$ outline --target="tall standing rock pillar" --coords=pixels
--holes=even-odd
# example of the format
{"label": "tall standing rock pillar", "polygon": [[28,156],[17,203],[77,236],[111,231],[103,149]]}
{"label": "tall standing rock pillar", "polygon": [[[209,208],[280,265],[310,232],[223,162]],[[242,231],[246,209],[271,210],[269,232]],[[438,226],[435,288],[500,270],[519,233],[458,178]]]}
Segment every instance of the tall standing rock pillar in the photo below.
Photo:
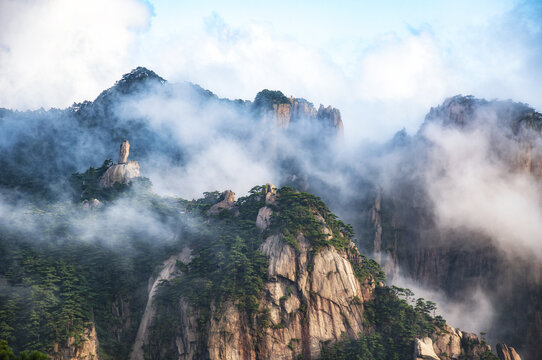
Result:
{"label": "tall standing rock pillar", "polygon": [[129,154],[130,145],[128,140],[124,140],[121,145],[120,148],[118,160],[118,164],[125,164],[127,161]]}

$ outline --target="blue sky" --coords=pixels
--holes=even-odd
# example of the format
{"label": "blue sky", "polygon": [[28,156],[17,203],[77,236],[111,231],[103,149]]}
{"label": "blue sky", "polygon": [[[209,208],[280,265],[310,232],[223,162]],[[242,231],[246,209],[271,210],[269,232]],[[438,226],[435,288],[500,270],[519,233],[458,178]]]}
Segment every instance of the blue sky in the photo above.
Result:
{"label": "blue sky", "polygon": [[383,140],[403,127],[414,133],[429,108],[456,94],[472,94],[478,97],[512,99],[528,103],[541,111],[542,57],[542,10],[540,1],[495,0],[491,1],[268,1],[235,1],[101,0],[72,2],[68,0],[28,1],[0,0],[0,106],[21,109],[64,107],[78,101],[95,98],[100,91],[112,85],[122,74],[139,65],[147,66],[171,81],[194,81],[223,97],[252,99],[262,88],[279,89],[285,93],[341,109],[348,134],[357,139]]}

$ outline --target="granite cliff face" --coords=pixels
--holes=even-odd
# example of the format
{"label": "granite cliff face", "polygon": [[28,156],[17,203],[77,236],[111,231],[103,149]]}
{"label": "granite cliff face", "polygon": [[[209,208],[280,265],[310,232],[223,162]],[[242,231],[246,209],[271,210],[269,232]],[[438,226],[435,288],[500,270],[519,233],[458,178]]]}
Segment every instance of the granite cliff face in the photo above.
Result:
{"label": "granite cliff face", "polygon": [[[325,343],[338,341],[345,334],[354,339],[366,330],[363,319],[364,303],[372,298],[375,284],[370,278],[360,283],[350,262],[359,260],[359,255],[352,242],[347,249],[338,250],[330,246],[316,252],[302,233],[297,236],[295,247],[285,241],[282,234],[268,236],[259,249],[269,260],[267,275],[260,301],[260,308],[265,309],[268,325],[263,327],[259,324],[260,320],[240,309],[235,302],[229,301],[222,305],[220,310],[212,317],[204,334],[198,331],[197,311],[181,298],[179,302],[181,323],[174,341],[178,359],[290,359],[299,356],[306,359],[318,357]],[[275,186],[267,185],[265,203],[258,211],[257,227],[264,233],[271,222],[272,206],[278,201]],[[215,214],[222,209],[233,209],[232,191],[226,191],[222,201],[211,208],[211,214]],[[330,238],[332,233],[322,217],[316,216],[323,230]],[[203,355],[195,344],[203,340],[205,350]],[[132,360],[141,358],[133,355]],[[136,343],[134,349],[142,344]]]}
{"label": "granite cliff face", "polygon": [[161,281],[165,281],[170,280],[175,269],[176,261],[189,261],[190,257],[190,252],[188,248],[184,251],[167,259],[163,264],[161,271],[156,277],[149,279],[148,288],[148,298],[144,313],[139,325],[135,342],[132,348],[132,351],[130,355],[130,359],[137,360],[143,360],[144,358],[143,348],[149,337],[150,327],[155,313],[155,309],[153,305],[153,299],[157,289]]}
{"label": "granite cliff face", "polygon": [[99,360],[98,354],[99,344],[95,327],[92,323],[91,326],[85,329],[84,333],[80,335],[78,339],[74,337],[70,337],[65,345],[60,347],[58,343],[54,345],[54,355],[51,357],[56,360]]}
{"label": "granite cliff face", "polygon": [[[271,236],[262,247],[262,251],[269,256],[270,264],[268,272],[269,278],[265,285],[265,293],[261,306],[270,309],[269,315],[271,326],[258,333],[254,327],[254,323],[233,303],[227,303],[219,317],[212,320],[207,335],[208,359],[290,359],[299,355],[305,358],[314,358],[318,356],[324,343],[338,341],[343,333],[355,338],[363,329],[363,305],[354,301],[355,297],[367,300],[371,298],[371,284],[360,284],[354,275],[346,254],[327,249],[314,258],[314,269],[311,277],[307,267],[310,247],[304,238],[299,238],[300,250],[298,254],[291,246],[285,245],[279,237]],[[180,334],[179,339],[197,339],[195,328],[196,321],[188,321],[190,325]],[[188,346],[181,349],[180,359],[198,359],[193,349]],[[187,307],[185,317],[191,312]],[[182,340],[177,343],[187,344]]]}
{"label": "granite cliff face", "polygon": [[333,129],[335,133],[341,135],[343,132],[343,124],[339,110],[330,106],[325,107],[321,104],[317,110],[313,104],[302,98],[286,97],[279,91],[262,90],[255,98],[253,105],[256,111],[261,113],[264,117],[269,119],[280,128],[287,128],[304,122],[315,126],[319,126],[324,129]]}
{"label": "granite cliff face", "polygon": [[[262,289],[258,296],[257,310],[249,311],[241,305],[239,300],[231,299],[222,302],[211,301],[209,309],[195,307],[191,302],[189,293],[173,291],[174,296],[167,307],[153,309],[153,299],[160,281],[167,290],[186,277],[191,261],[201,261],[185,255],[191,253],[188,247],[165,262],[159,275],[149,280],[149,298],[133,349],[131,360],[171,358],[186,360],[214,359],[317,359],[330,344],[374,334],[376,329],[365,313],[367,304],[375,300],[379,286],[372,275],[360,277],[360,271],[368,266],[352,242],[337,247],[328,244],[336,243],[337,231],[326,219],[327,215],[311,210],[311,220],[321,232],[324,246],[315,244],[308,234],[301,232],[294,237],[285,229],[277,233],[275,216],[281,207],[281,195],[274,186],[267,185],[258,196],[259,207],[254,213],[256,229],[264,238],[258,249],[268,260]],[[445,325],[430,331],[430,337],[419,339],[408,347],[409,357],[413,356],[417,359],[485,359],[492,349],[475,335]],[[210,209],[215,209],[209,216],[226,218],[243,216],[248,200],[234,201],[232,191],[226,191]],[[166,320],[168,339],[156,331],[160,327],[159,316]],[[180,260],[183,265],[174,270],[175,260]]]}
{"label": "granite cliff face", "polygon": [[[444,328],[434,333],[431,337],[427,337],[422,339],[415,339],[414,356],[415,360],[430,359],[434,360],[463,359],[480,359],[489,358],[491,352],[491,348],[488,344],[473,333],[465,332],[447,325]],[[498,353],[501,360],[505,359]],[[517,359],[520,359],[518,355]]]}
{"label": "granite cliff face", "polygon": [[503,360],[519,360],[521,359],[513,347],[509,347],[505,344],[497,344],[497,353],[500,359]]}

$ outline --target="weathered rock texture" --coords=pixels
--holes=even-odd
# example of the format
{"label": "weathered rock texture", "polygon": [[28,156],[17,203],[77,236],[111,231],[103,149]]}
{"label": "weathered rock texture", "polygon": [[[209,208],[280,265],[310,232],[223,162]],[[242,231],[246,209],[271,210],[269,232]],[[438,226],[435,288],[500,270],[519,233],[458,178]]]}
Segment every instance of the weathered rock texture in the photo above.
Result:
{"label": "weathered rock texture", "polygon": [[265,202],[266,206],[259,209],[256,221],[256,225],[258,229],[263,231],[270,226],[271,222],[272,209],[268,205],[276,205],[276,196],[277,194],[275,186],[270,184],[266,184],[265,195]]}
{"label": "weathered rock texture", "polygon": [[[208,354],[203,358],[216,359],[292,359],[301,354],[305,358],[314,358],[318,356],[324,343],[339,340],[343,333],[355,339],[363,329],[363,301],[371,299],[374,283],[368,282],[361,285],[355,276],[346,251],[338,251],[333,248],[327,248],[321,251],[311,259],[310,246],[303,236],[297,237],[300,245],[299,252],[283,241],[279,235],[269,236],[260,249],[269,256],[268,281],[265,285],[265,294],[261,300],[261,308],[269,308],[271,326],[258,332],[253,322],[244,312],[240,312],[236,304],[229,302],[224,304],[219,317],[212,317],[207,335]],[[183,329],[175,341],[180,359],[199,359],[196,353],[197,323],[194,310],[181,301]],[[308,268],[312,261],[313,269]]]}
{"label": "weathered rock texture", "polygon": [[431,360],[441,360],[436,354],[433,348],[433,343],[431,338],[427,337],[422,339],[415,339],[415,360],[422,360],[426,359]]}
{"label": "weathered rock texture", "polygon": [[129,154],[130,145],[128,140],[124,140],[120,147],[119,157],[118,160],[118,164],[122,164],[126,163],[128,158]]}
{"label": "weathered rock texture", "polygon": [[218,203],[213,205],[209,210],[209,214],[214,215],[218,215],[221,211],[226,210],[235,210],[235,194],[232,190],[227,190],[222,193],[223,200]]}
{"label": "weathered rock texture", "polygon": [[287,103],[272,104],[271,108],[265,113],[278,127],[287,128],[296,123],[307,121],[317,124],[325,128],[335,129],[337,134],[342,134],[343,130],[343,124],[340,112],[339,110],[330,106],[326,107],[322,105],[317,110],[312,103],[300,98],[289,97]]}
{"label": "weathered rock texture", "polygon": [[[324,343],[337,341],[345,334],[352,338],[357,338],[361,332],[365,331],[363,318],[364,308],[363,302],[373,298],[374,281],[366,280],[363,284],[357,279],[350,261],[359,258],[359,254],[352,243],[347,250],[337,250],[331,246],[322,248],[319,252],[314,253],[307,239],[301,234],[296,237],[299,245],[296,249],[285,242],[280,234],[268,236],[259,249],[269,258],[268,276],[260,302],[260,309],[268,309],[270,325],[266,327],[259,327],[256,319],[239,310],[238,305],[230,301],[223,304],[220,311],[212,316],[205,335],[206,354],[198,354],[196,345],[201,336],[198,332],[197,311],[189,306],[181,299],[180,304],[182,325],[175,341],[178,359],[227,359],[231,360],[262,359],[291,359],[301,355],[304,359],[315,358],[319,355]],[[270,207],[266,206],[259,210],[261,229],[265,228],[272,211]],[[269,185],[266,190],[266,204],[273,204],[276,200],[276,189]],[[323,233],[331,233],[321,217]],[[226,195],[225,201],[229,204],[230,197]]]}
{"label": "weathered rock texture", "polygon": [[509,347],[505,344],[498,343],[496,347],[498,356],[502,360],[521,360],[520,356],[517,353],[513,347]]}
{"label": "weathered rock texture", "polygon": [[143,348],[149,337],[150,326],[155,313],[155,309],[153,306],[153,298],[161,281],[168,280],[171,278],[175,270],[176,263],[177,261],[190,262],[190,250],[187,248],[180,253],[172,256],[165,261],[162,266],[162,269],[158,275],[154,278],[149,279],[148,290],[148,298],[144,313],[140,323],[136,337],[136,340],[132,348],[132,351],[130,357],[131,360],[144,360],[144,352]]}
{"label": "weathered rock texture", "polygon": [[[474,334],[462,331],[446,325],[446,327],[435,333],[430,337],[420,339],[416,339],[414,351],[414,360],[420,360],[424,359],[439,360],[477,359],[483,358],[490,352],[492,348]],[[519,360],[521,359],[514,349],[509,347],[504,344],[497,344],[497,354],[501,360]]]}
{"label": "weathered rock texture", "polygon": [[115,183],[126,184],[130,182],[130,179],[140,176],[140,167],[138,161],[127,161],[129,154],[130,145],[127,139],[121,144],[118,159],[118,164],[113,165],[107,169],[107,170],[100,180],[100,186],[106,188],[112,187]]}
{"label": "weathered rock texture", "polygon": [[100,180],[100,186],[107,188],[112,186],[116,183],[125,184],[129,183],[131,179],[140,176],[140,167],[138,161],[130,161],[124,164],[118,164],[110,166]]}
{"label": "weathered rock texture", "polygon": [[54,344],[54,353],[53,358],[56,360],[98,360],[98,345],[99,345],[95,327],[93,324],[88,328],[86,328],[80,339],[77,343],[75,337],[70,337],[67,343],[64,347],[60,348],[58,344]]}
{"label": "weathered rock texture", "polygon": [[440,359],[477,359],[481,358],[483,354],[491,352],[491,347],[473,333],[465,332],[447,325],[446,324],[445,328],[432,335],[433,349]]}

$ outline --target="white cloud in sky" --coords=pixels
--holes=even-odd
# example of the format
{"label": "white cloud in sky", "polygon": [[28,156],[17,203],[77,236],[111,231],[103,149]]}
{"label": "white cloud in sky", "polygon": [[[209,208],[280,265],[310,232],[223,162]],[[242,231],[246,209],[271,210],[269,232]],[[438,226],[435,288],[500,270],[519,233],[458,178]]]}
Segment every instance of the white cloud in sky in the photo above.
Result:
{"label": "white cloud in sky", "polygon": [[398,100],[411,99],[421,96],[429,96],[433,102],[445,96],[446,87],[447,71],[436,42],[430,33],[423,32],[418,35],[413,35],[402,39],[391,35],[385,36],[378,40],[373,48],[367,50],[359,62],[359,85],[357,93],[361,100]]}
{"label": "white cloud in sky", "polygon": [[0,91],[1,107],[21,109],[33,109],[41,107],[66,107],[77,101],[94,98],[106,87],[110,86],[123,73],[128,71],[133,62],[132,55],[139,33],[150,26],[151,8],[141,1],[127,0],[109,1],[105,0],[77,1],[66,0],[26,1],[0,0]]}

